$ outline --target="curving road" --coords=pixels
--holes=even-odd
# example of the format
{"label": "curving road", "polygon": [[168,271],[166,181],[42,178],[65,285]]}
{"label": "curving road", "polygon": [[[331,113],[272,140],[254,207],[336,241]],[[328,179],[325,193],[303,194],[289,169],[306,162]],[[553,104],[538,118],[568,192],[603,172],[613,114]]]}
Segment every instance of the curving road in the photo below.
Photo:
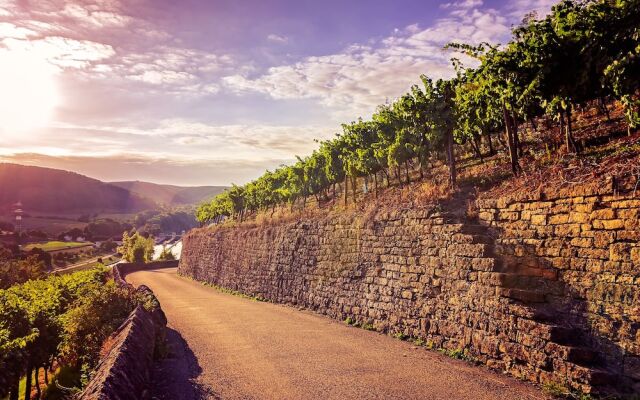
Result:
{"label": "curving road", "polygon": [[137,272],[127,276],[127,280],[135,285],[146,284],[155,292],[168,318],[171,356],[154,371],[155,399],[221,398],[226,399],[456,399],[541,399],[546,398],[535,387],[447,357],[377,333],[355,328],[315,314],[280,305],[258,302],[218,292],[214,289],[176,275],[176,268]]}

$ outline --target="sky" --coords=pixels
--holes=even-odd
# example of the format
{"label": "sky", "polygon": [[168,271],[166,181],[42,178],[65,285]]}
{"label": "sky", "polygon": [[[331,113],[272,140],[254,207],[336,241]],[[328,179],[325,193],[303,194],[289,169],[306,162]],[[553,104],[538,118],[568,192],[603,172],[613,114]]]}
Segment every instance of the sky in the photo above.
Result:
{"label": "sky", "polygon": [[0,161],[67,169],[106,181],[137,180],[183,185],[217,185],[242,184],[315,149],[317,141],[334,137],[343,123],[370,116],[377,106],[403,95],[424,73],[434,79],[453,76],[450,58],[460,56],[442,48],[449,42],[506,44],[511,30],[529,12],[545,15],[554,0],[463,0],[456,2],[421,0],[77,0],[0,0]]}

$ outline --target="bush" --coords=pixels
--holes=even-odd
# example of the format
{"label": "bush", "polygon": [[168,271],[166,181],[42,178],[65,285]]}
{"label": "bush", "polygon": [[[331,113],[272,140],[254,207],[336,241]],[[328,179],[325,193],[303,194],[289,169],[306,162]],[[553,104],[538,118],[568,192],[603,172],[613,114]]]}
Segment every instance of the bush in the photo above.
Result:
{"label": "bush", "polygon": [[0,291],[0,398],[5,397],[11,388],[17,388],[19,379],[23,376],[32,374],[34,369],[51,365],[55,358],[63,366],[67,366],[80,371],[88,371],[96,365],[102,343],[124,320],[135,306],[136,298],[125,289],[119,288],[108,279],[109,275],[107,268],[102,267],[60,276],[53,275],[41,280],[32,280]]}
{"label": "bush", "polygon": [[123,235],[123,242],[122,246],[118,247],[118,252],[121,253],[124,259],[129,262],[142,263],[151,261],[154,253],[154,243],[152,238],[145,238],[137,232],[130,236],[126,231]]}
{"label": "bush", "polygon": [[29,280],[42,278],[45,274],[45,264],[35,256],[30,256],[23,260],[14,259],[12,254],[7,250],[0,248],[0,289],[5,289],[17,284],[23,283]]}
{"label": "bush", "polygon": [[117,287],[113,281],[110,281],[98,290],[82,290],[86,293],[75,302],[74,307],[61,316],[62,340],[59,347],[61,355],[67,364],[76,365],[83,365],[91,369],[97,364],[101,347],[103,343],[118,327],[127,317],[130,312],[134,307],[133,301],[127,290]]}

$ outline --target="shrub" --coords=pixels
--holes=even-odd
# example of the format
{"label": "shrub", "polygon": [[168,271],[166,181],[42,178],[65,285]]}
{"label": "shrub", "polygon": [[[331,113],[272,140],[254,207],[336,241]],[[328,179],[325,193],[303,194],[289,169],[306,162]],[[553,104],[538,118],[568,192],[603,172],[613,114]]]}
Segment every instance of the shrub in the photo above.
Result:
{"label": "shrub", "polygon": [[142,263],[151,261],[153,256],[154,248],[154,243],[152,238],[145,238],[137,232],[130,236],[126,231],[123,235],[123,242],[122,246],[118,247],[118,252],[121,253],[124,259],[129,262]]}

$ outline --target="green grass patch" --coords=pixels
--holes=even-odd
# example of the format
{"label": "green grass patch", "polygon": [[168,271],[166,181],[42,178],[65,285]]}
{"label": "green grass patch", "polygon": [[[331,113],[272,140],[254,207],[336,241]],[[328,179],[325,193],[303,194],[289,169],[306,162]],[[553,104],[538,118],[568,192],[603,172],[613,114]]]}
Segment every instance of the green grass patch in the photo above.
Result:
{"label": "green grass patch", "polygon": [[392,335],[392,336],[397,339],[404,341],[409,339],[410,338],[409,335],[407,335],[401,332],[398,332]]}
{"label": "green grass patch", "polygon": [[91,243],[81,242],[74,242],[52,241],[41,243],[32,243],[24,246],[24,250],[29,251],[35,248],[39,248],[45,251],[52,251],[75,248],[89,245]]}
{"label": "green grass patch", "polygon": [[374,331],[376,330],[374,326],[371,324],[364,324],[363,326],[362,324],[362,329],[370,331]]}
{"label": "green grass patch", "polygon": [[81,271],[89,270],[98,267],[102,267],[106,266],[102,263],[94,262],[89,262],[91,263],[86,263],[75,267],[66,269],[59,271],[55,270],[51,272],[60,275],[64,275],[73,273]]}
{"label": "green grass patch", "polygon": [[449,357],[454,359],[467,361],[472,362],[476,361],[474,359],[468,351],[467,349],[462,349],[458,348],[454,349],[445,349],[444,348],[437,350],[441,353]]}
{"label": "green grass patch", "polygon": [[[545,382],[542,386],[543,390],[546,394],[558,399],[577,400],[595,400],[596,398],[600,399],[609,399],[609,397],[593,397],[592,395],[583,393],[579,391],[573,390],[568,387],[568,385],[554,381],[549,382]],[[640,398],[640,396],[635,396],[630,397],[622,397],[625,399],[634,400]]]}

